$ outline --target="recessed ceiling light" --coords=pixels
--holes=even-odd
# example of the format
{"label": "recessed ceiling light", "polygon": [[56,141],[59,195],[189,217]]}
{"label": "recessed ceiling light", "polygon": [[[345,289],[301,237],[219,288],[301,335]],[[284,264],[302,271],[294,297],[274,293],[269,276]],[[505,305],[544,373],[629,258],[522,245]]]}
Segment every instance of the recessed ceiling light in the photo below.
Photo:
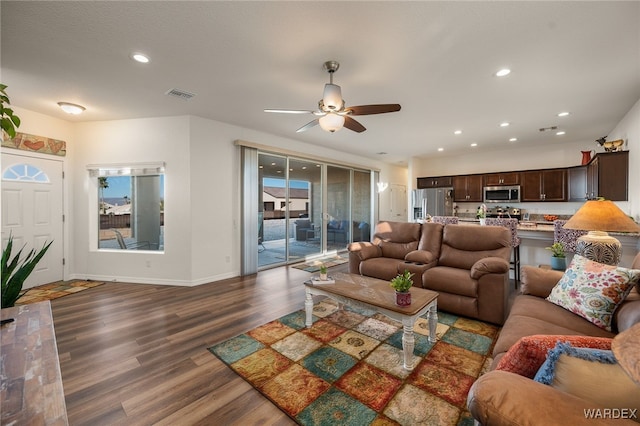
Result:
{"label": "recessed ceiling light", "polygon": [[561,136],[561,135],[565,135],[566,132],[564,131],[560,131],[556,132],[556,135]]}
{"label": "recessed ceiling light", "polygon": [[513,137],[514,138],[510,138],[509,141],[509,142],[513,142],[517,141],[517,138]]}
{"label": "recessed ceiling light", "polygon": [[437,149],[439,152],[445,151],[443,150],[445,149],[441,147]]}
{"label": "recessed ceiling light", "polygon": [[131,56],[132,59],[140,63],[144,63],[145,64],[150,62],[150,61],[149,57],[141,53],[133,53]]}
{"label": "recessed ceiling light", "polygon": [[63,111],[69,114],[78,115],[82,113],[86,108],[80,105],[75,104],[66,102],[58,102],[58,104]]}
{"label": "recessed ceiling light", "polygon": [[498,70],[495,75],[498,77],[503,77],[509,75],[511,72],[511,70],[506,68],[502,69]]}
{"label": "recessed ceiling light", "polygon": [[471,147],[475,147],[479,144],[475,143],[471,143],[470,145]]}
{"label": "recessed ceiling light", "polygon": [[306,170],[307,168],[307,166],[302,166],[302,170]]}
{"label": "recessed ceiling light", "polygon": [[508,122],[502,122],[500,125],[500,127],[507,127],[511,124]]}
{"label": "recessed ceiling light", "polygon": [[556,115],[559,117],[564,117],[570,115],[570,113],[568,112],[561,112]]}
{"label": "recessed ceiling light", "polygon": [[462,134],[462,130],[455,130],[454,133],[455,135],[459,135]]}

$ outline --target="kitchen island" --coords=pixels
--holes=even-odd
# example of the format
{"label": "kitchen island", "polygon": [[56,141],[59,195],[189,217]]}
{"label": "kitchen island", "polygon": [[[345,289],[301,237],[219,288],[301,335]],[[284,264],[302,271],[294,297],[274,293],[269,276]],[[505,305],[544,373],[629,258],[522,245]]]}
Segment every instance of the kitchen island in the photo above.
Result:
{"label": "kitchen island", "polygon": [[[521,265],[544,265],[550,263],[550,252],[544,248],[549,247],[554,241],[554,226],[553,222],[535,222],[535,226],[518,225],[518,235],[521,239],[520,250],[520,261]],[[618,239],[622,245],[622,256],[620,265],[627,267],[631,265],[635,256],[640,250],[640,234],[636,233],[620,233],[610,232],[609,234]],[[479,219],[459,218],[460,225],[479,226]],[[574,253],[567,253],[567,265],[573,257]]]}

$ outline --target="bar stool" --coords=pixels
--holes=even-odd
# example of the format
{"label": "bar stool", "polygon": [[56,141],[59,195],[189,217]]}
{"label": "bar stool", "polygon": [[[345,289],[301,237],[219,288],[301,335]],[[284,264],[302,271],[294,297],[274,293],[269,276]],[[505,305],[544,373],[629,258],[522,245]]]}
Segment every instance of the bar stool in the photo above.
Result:
{"label": "bar stool", "polygon": [[509,263],[514,271],[514,277],[516,289],[520,281],[520,256],[519,247],[521,240],[518,236],[517,231],[518,219],[510,218],[486,218],[486,225],[491,226],[503,226],[510,230],[511,234],[511,244],[513,251],[513,261]]}
{"label": "bar stool", "polygon": [[562,228],[567,221],[567,220],[558,219],[554,221],[554,242],[560,242],[563,244],[565,252],[574,253],[576,252],[577,243],[577,239],[583,235],[587,234],[589,231],[568,229]]}

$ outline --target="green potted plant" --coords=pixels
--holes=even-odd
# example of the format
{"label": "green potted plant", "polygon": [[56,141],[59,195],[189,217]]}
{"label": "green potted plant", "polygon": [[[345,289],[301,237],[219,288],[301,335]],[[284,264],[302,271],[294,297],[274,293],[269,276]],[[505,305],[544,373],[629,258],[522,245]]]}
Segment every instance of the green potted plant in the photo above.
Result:
{"label": "green potted plant", "polygon": [[319,268],[320,276],[320,280],[326,281],[328,277],[327,276],[327,267],[323,264],[321,264]]}
{"label": "green potted plant", "polygon": [[559,242],[554,242],[550,247],[546,247],[546,249],[552,251],[551,264],[552,269],[557,270],[566,270],[566,256],[563,243]]}
{"label": "green potted plant", "polygon": [[411,304],[411,294],[409,291],[413,284],[412,278],[414,274],[411,273],[406,269],[403,274],[399,274],[391,280],[390,285],[395,289],[396,293],[396,304],[400,306],[407,306]]}
{"label": "green potted plant", "polygon": [[[5,90],[7,86],[3,84],[0,84],[0,120],[2,131],[6,132],[9,138],[14,138],[16,134],[16,128],[20,126],[20,121],[19,117],[15,116],[12,109],[5,106],[11,103]],[[5,137],[0,133],[0,139]]]}
{"label": "green potted plant", "polygon": [[37,252],[33,248],[23,259],[21,256],[25,246],[24,246],[12,257],[11,255],[13,243],[13,238],[10,234],[7,245],[2,254],[2,263],[1,268],[2,272],[1,285],[2,308],[13,307],[15,303],[26,291],[21,291],[24,283],[37,264],[45,254],[53,241],[50,242]]}

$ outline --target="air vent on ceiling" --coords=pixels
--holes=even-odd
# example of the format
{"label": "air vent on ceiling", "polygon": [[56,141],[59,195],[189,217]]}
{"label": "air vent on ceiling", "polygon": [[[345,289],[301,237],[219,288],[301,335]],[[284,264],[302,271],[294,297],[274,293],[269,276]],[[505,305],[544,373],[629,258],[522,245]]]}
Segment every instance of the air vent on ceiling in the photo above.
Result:
{"label": "air vent on ceiling", "polygon": [[164,94],[181,99],[187,101],[194,97],[196,95],[179,89],[175,89],[171,89]]}
{"label": "air vent on ceiling", "polygon": [[555,130],[557,129],[557,126],[549,126],[551,127],[541,128],[538,130],[541,132],[543,132]]}

